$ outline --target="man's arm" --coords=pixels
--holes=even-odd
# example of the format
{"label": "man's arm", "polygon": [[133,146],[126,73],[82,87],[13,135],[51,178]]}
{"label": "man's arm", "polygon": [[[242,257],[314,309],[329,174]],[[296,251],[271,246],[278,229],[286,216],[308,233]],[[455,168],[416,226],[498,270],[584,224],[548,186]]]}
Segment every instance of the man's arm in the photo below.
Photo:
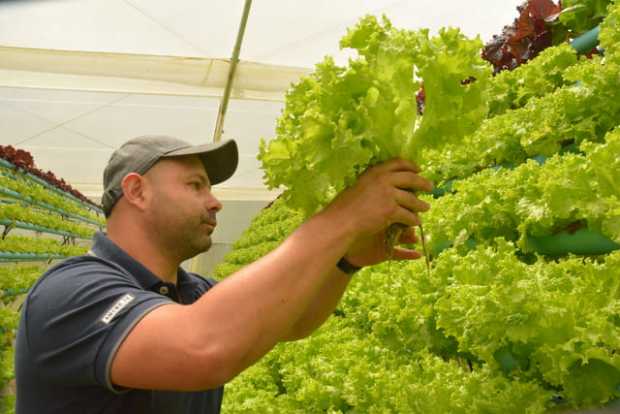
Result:
{"label": "man's arm", "polygon": [[[281,339],[284,341],[290,341],[302,339],[308,336],[323,324],[335,310],[348,285],[351,280],[352,276],[346,274],[335,266],[328,280],[321,289],[320,292],[293,327],[294,328]],[[365,266],[375,264],[376,258],[371,257],[370,252],[379,250],[377,244],[381,244],[381,248],[385,246],[385,238],[382,236],[378,238],[370,245],[353,246],[350,251],[346,256],[348,260],[358,266]],[[409,228],[402,233],[399,241],[402,243],[408,243],[412,244],[418,241],[413,228]],[[409,251],[397,249],[395,258],[404,259],[416,259],[422,256],[418,251]]]}
{"label": "man's arm", "polygon": [[[173,304],[159,307],[146,315],[129,334],[118,350],[111,367],[112,381],[117,385],[134,388],[189,390],[213,388],[223,384],[254,363],[293,330],[319,296],[333,283],[335,263],[355,246],[370,244],[362,241],[373,239],[393,223],[402,223],[409,226],[418,224],[419,220],[414,212],[426,210],[427,206],[407,190],[430,189],[430,184],[417,175],[415,167],[403,161],[393,161],[372,169],[363,175],[354,187],[344,192],[327,208],[303,224],[274,251],[220,283],[192,305],[185,306]],[[347,283],[341,281],[332,300],[336,303]],[[387,252],[377,258],[384,260],[388,259]]]}
{"label": "man's arm", "polygon": [[319,294],[313,300],[309,307],[305,310],[300,318],[293,326],[281,339],[283,341],[292,341],[302,339],[308,336],[324,323],[335,310],[351,279],[351,276],[344,273],[335,267],[331,272],[331,274],[320,290]]}

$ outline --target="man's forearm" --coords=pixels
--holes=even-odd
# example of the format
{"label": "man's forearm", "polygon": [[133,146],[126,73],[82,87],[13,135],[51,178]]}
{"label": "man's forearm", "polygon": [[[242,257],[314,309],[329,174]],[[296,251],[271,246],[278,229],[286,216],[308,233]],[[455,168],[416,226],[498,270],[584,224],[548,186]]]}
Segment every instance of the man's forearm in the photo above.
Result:
{"label": "man's forearm", "polygon": [[329,276],[323,285],[319,293],[310,304],[293,327],[282,339],[284,341],[298,340],[308,336],[318,328],[332,315],[344,293],[352,277],[344,273],[335,266]]}
{"label": "man's forearm", "polygon": [[[260,358],[291,332],[325,290],[333,283],[335,264],[345,253],[352,239],[351,232],[344,223],[324,214],[319,214],[300,227],[282,245],[260,260],[244,268],[218,285],[192,306],[192,313],[204,328],[197,332],[196,342],[207,345],[220,368],[225,371],[224,380],[228,380]],[[320,315],[323,320],[329,315],[329,308],[335,306],[346,285],[341,282],[334,295],[328,299]],[[339,223],[343,228],[334,228],[334,223]]]}

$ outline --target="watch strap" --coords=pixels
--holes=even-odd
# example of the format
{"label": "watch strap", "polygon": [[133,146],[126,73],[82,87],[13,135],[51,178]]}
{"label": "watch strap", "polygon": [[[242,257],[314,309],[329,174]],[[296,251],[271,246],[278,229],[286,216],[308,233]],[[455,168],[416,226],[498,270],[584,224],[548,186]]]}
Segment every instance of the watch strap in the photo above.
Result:
{"label": "watch strap", "polygon": [[338,261],[337,266],[341,271],[347,274],[351,275],[361,270],[361,267],[358,267],[352,264],[344,257],[343,257]]}

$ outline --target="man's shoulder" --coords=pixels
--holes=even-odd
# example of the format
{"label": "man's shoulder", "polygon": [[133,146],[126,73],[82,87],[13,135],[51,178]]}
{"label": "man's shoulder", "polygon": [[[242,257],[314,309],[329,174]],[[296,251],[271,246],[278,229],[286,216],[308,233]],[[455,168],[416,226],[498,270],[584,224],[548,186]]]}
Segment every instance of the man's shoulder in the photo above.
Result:
{"label": "man's shoulder", "polygon": [[214,279],[215,278],[203,276],[199,274],[190,272],[186,272],[191,282],[196,283],[208,289],[214,286],[218,283],[218,280]]}
{"label": "man's shoulder", "polygon": [[53,294],[57,290],[61,292],[66,292],[72,289],[77,289],[92,285],[104,286],[109,283],[116,284],[124,284],[135,285],[130,275],[119,266],[115,264],[97,257],[86,254],[81,256],[72,257],[56,264],[46,270],[30,290],[30,295],[36,295],[46,291],[46,295]]}

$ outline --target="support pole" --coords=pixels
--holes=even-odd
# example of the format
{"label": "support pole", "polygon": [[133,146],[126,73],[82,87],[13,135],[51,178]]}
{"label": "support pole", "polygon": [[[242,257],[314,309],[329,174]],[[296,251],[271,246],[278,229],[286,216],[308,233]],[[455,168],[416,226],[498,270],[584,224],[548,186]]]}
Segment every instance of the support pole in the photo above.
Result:
{"label": "support pole", "polygon": [[219,108],[214,135],[214,142],[220,142],[222,136],[225,117],[232,88],[237,65],[239,61],[239,56],[245,30],[252,2],[252,0],[246,0],[245,3],[242,17],[238,32],[229,70],[227,81],[222,99]]}

